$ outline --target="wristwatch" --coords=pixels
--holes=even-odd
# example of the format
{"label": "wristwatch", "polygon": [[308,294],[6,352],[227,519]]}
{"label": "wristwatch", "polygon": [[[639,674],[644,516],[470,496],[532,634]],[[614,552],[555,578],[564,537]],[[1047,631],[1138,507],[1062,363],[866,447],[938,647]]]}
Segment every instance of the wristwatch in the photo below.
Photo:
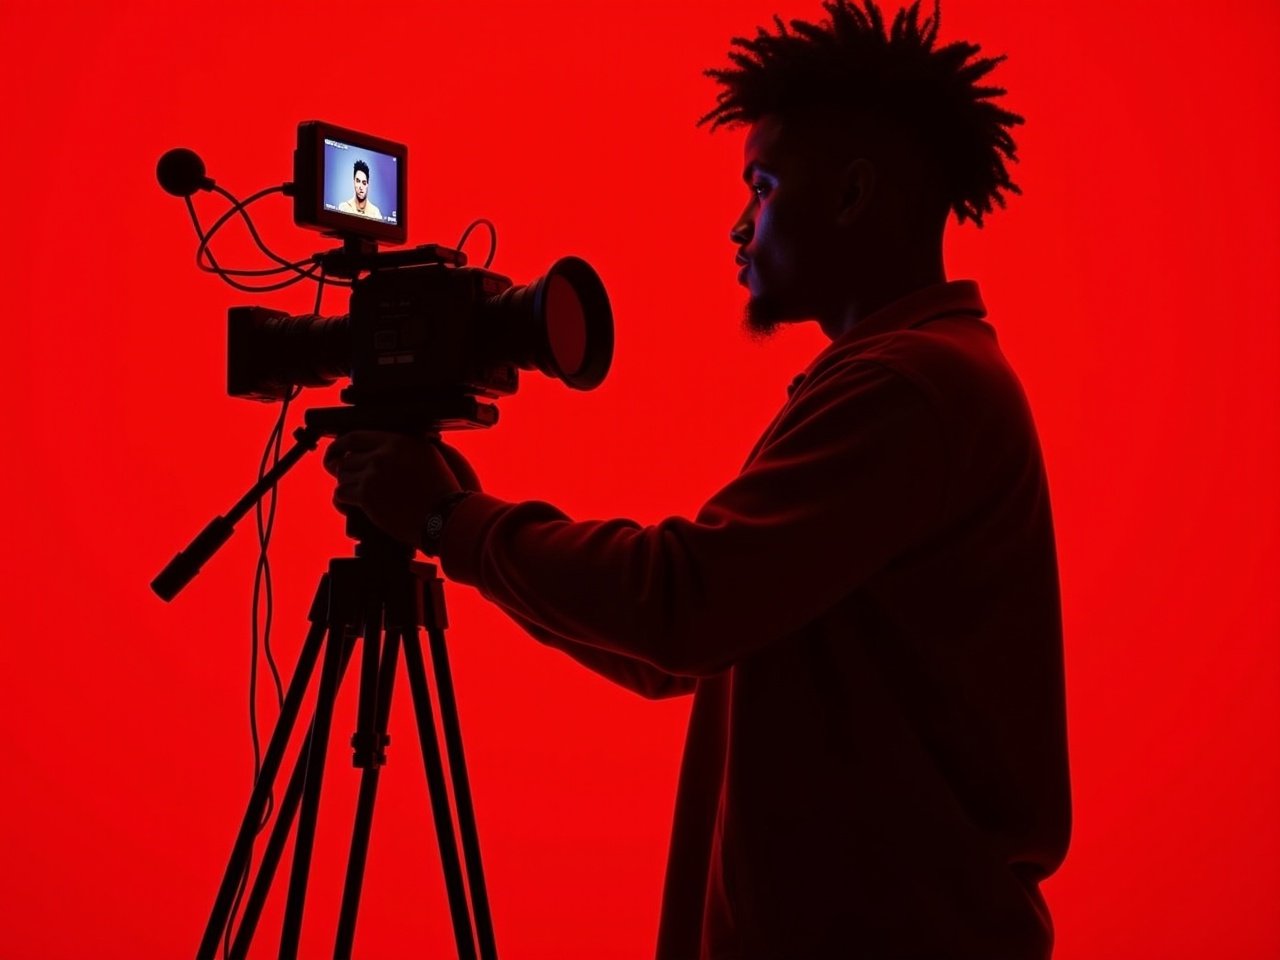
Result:
{"label": "wristwatch", "polygon": [[444,499],[429,513],[424,523],[420,539],[420,548],[424,554],[430,557],[437,557],[445,526],[450,516],[459,503],[471,495],[472,491],[457,491]]}

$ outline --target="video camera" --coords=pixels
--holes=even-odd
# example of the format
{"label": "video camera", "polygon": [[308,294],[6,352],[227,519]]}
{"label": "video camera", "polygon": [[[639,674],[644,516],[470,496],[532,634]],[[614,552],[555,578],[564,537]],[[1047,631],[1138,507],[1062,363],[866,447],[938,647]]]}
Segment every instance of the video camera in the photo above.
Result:
{"label": "video camera", "polygon": [[593,267],[577,257],[560,258],[541,278],[517,287],[508,277],[467,264],[462,251],[437,245],[379,253],[377,243],[403,244],[408,235],[408,146],[316,120],[299,124],[292,186],[294,223],[342,239],[342,248],[312,258],[325,276],[350,279],[349,313],[340,316],[292,315],[258,306],[231,307],[228,318],[228,392],[233,396],[266,401],[282,400],[298,387],[329,385],[344,377],[351,381],[341,394],[343,402],[365,408],[426,410],[434,429],[489,426],[496,421],[496,408],[475,400],[511,394],[518,388],[518,369],[536,369],[582,391],[597,387],[610,369],[613,349],[613,321],[607,293]]}

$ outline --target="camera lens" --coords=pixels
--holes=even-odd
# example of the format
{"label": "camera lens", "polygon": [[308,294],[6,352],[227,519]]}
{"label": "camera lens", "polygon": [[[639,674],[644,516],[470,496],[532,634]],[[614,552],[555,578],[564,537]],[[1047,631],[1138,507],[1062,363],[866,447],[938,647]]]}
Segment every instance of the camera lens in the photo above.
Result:
{"label": "camera lens", "polygon": [[537,369],[575,389],[588,390],[597,387],[608,373],[613,356],[614,335],[611,309],[604,286],[594,269],[580,258],[568,257],[558,260],[544,276],[524,286],[513,286],[485,304],[494,357],[527,369]]}

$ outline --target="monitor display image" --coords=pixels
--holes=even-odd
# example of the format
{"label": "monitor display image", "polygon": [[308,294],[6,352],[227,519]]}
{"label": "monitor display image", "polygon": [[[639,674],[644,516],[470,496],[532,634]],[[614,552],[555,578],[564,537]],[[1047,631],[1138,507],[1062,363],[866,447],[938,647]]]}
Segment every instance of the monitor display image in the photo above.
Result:
{"label": "monitor display image", "polygon": [[399,209],[397,157],[365,147],[326,137],[323,142],[322,162],[323,168],[323,202],[325,211],[345,214],[354,218],[379,221],[389,225],[398,224]]}

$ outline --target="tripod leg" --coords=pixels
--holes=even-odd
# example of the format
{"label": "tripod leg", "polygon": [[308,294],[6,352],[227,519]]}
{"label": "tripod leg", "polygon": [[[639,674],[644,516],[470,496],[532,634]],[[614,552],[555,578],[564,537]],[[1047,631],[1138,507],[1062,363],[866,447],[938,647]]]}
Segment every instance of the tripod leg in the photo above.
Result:
{"label": "tripod leg", "polygon": [[[279,717],[263,759],[263,763],[232,851],[231,858],[215,899],[215,903],[197,954],[198,960],[214,960],[219,942],[229,921],[233,902],[242,876],[251,863],[253,842],[258,830],[291,733],[323,642],[325,626],[322,622],[312,624],[305,641]],[[328,602],[328,576],[321,580],[313,606]]]}
{"label": "tripod leg", "polygon": [[[334,708],[340,680],[340,667],[344,658],[343,643],[330,641],[326,650],[311,732],[312,737],[306,759],[306,771],[298,829],[296,838],[279,953],[280,960],[296,960],[300,937],[302,918],[319,806],[326,754]],[[330,635],[343,636],[343,625],[339,622],[331,622]]]}
{"label": "tripod leg", "polygon": [[417,725],[448,896],[459,960],[477,960],[476,943],[461,874],[461,869],[440,752],[435,730],[421,644],[416,628],[404,633],[405,660],[413,698]]}
{"label": "tripod leg", "polygon": [[456,704],[443,628],[429,623],[427,628],[443,730],[444,734],[463,850],[481,960],[496,960],[496,947],[479,846],[478,834],[464,755]]}
{"label": "tripod leg", "polygon": [[[362,888],[380,769],[385,760],[383,749],[389,742],[387,731],[392,693],[398,659],[400,637],[398,633],[388,630],[376,676],[376,685],[371,692],[368,681],[362,683],[360,728],[351,741],[356,750],[354,762],[363,768],[334,953],[335,960],[348,960],[352,952],[356,920]],[[363,700],[367,697],[371,699],[368,711]]]}
{"label": "tripod leg", "polygon": [[306,773],[305,759],[310,750],[314,732],[310,728],[301,747],[301,752],[296,762],[279,809],[256,877],[245,906],[229,955],[230,960],[243,960],[246,956],[294,820],[301,797]]}
{"label": "tripod leg", "polygon": [[[313,737],[314,721],[310,726],[302,744],[280,806],[253,886],[246,902],[230,953],[230,960],[243,960],[246,956],[283,852],[301,800],[306,774],[306,763]],[[354,648],[354,640],[345,639],[340,678],[344,675]]]}

